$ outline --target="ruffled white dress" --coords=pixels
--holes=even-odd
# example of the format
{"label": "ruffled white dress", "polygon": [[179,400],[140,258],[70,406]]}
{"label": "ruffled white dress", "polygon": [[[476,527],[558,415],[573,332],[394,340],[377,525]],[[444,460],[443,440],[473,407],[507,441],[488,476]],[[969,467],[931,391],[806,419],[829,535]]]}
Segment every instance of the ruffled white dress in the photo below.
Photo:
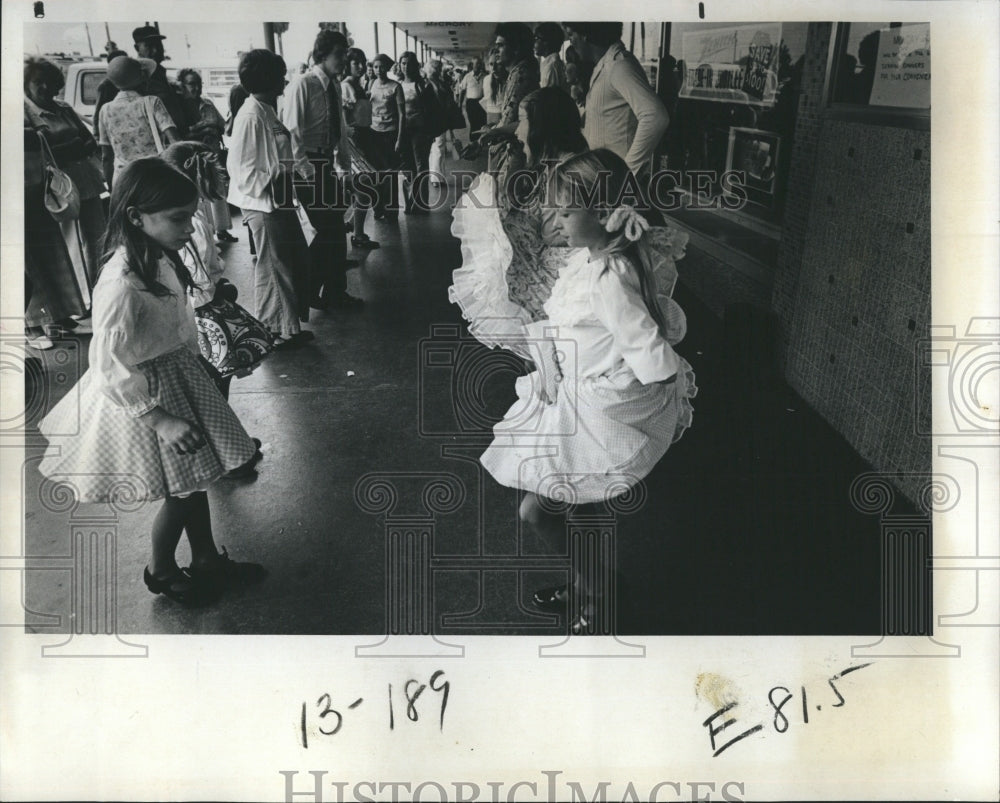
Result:
{"label": "ruffled white dress", "polygon": [[[683,310],[670,298],[676,278],[675,259],[683,256],[687,236],[668,228],[651,229],[646,235],[656,255],[654,271],[659,303],[667,323],[667,338],[662,337],[641,296],[637,270],[620,254],[591,259],[588,249],[548,248],[544,260],[559,271],[539,321],[509,297],[506,278],[513,252],[501,224],[499,210],[475,195],[462,198],[455,211],[452,232],[462,240],[463,266],[455,271],[449,298],[461,307],[471,334],[488,346],[506,348],[537,362],[553,342],[563,378],[552,405],[541,399],[542,377],[538,370],[516,380],[518,400],[494,428],[494,439],[480,460],[498,483],[575,504],[604,501],[624,493],[648,474],[667,450],[692,423],[693,409],[690,401],[697,391],[692,367],[672,349],[687,331]],[[469,192],[492,190],[484,179]]]}
{"label": "ruffled white dress", "polygon": [[[88,369],[79,382],[39,424],[50,445],[39,467],[44,476],[72,487],[79,502],[135,501],[160,499],[167,495],[181,496],[203,489],[214,480],[251,459],[256,447],[200,362],[194,312],[168,258],[161,258],[157,280],[173,293],[159,298],[145,289],[136,275],[126,270],[123,251],[106,262],[94,290],[94,333],[90,348]],[[156,406],[199,425],[207,444],[193,454],[179,455],[164,445],[155,432],[138,419]]]}

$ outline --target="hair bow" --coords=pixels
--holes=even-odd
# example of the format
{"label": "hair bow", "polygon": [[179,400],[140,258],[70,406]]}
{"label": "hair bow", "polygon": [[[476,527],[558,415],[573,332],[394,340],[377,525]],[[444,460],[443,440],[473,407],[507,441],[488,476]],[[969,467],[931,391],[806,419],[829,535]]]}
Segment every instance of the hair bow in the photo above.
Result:
{"label": "hair bow", "polygon": [[606,230],[613,233],[624,227],[624,234],[631,243],[640,239],[649,228],[649,224],[643,216],[632,206],[624,205],[616,208],[610,215],[605,225]]}
{"label": "hair bow", "polygon": [[219,162],[215,153],[208,151],[200,151],[194,153],[184,161],[184,169],[191,169],[197,165],[206,166],[209,164],[214,165]]}

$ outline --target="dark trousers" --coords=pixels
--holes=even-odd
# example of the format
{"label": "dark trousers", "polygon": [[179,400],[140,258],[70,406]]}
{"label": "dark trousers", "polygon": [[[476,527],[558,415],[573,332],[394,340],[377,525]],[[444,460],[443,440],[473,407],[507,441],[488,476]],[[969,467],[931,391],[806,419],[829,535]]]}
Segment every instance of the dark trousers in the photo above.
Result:
{"label": "dark trousers", "polygon": [[406,208],[428,209],[429,177],[429,162],[430,152],[433,140],[428,134],[420,130],[407,131],[403,146],[403,160]]}
{"label": "dark trousers", "polygon": [[309,247],[309,303],[331,299],[335,299],[346,291],[346,263],[347,255],[345,217],[345,203],[342,189],[334,192],[334,184],[341,183],[331,157],[316,153],[308,153],[310,160],[323,162],[322,166],[317,165],[317,170],[325,170],[328,189],[327,197],[321,197],[316,183],[299,196],[306,210],[310,222],[318,233]]}
{"label": "dark trousers", "polygon": [[399,209],[398,196],[398,184],[400,157],[396,152],[395,145],[399,133],[395,130],[384,132],[371,130],[371,140],[376,152],[379,163],[376,166],[382,169],[378,182],[379,188],[378,199],[374,207],[375,214],[380,216],[389,210],[395,213]]}
{"label": "dark trousers", "polygon": [[470,129],[470,140],[474,142],[478,141],[479,137],[475,132],[484,127],[487,120],[486,113],[483,109],[478,99],[465,99],[465,109]]}

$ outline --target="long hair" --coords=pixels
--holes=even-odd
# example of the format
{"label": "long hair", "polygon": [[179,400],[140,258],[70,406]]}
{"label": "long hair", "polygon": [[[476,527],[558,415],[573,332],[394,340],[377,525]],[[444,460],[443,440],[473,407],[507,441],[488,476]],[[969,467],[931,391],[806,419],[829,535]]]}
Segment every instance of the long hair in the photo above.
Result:
{"label": "long hair", "polygon": [[[634,178],[623,160],[612,151],[602,148],[579,154],[559,164],[551,171],[546,201],[559,200],[560,205],[566,204],[589,209],[594,214],[610,213],[622,203],[623,199],[636,196]],[[663,312],[658,301],[652,267],[654,262],[644,237],[634,241],[628,240],[624,227],[609,233],[609,240],[602,252],[608,255],[622,255],[636,271],[643,300],[649,313],[658,326],[661,336],[667,339],[667,327]]]}
{"label": "long hair", "polygon": [[221,200],[225,199],[226,175],[217,155],[212,149],[202,143],[194,141],[184,141],[171,144],[159,155],[165,162],[185,175],[194,183],[202,197],[211,201]]}
{"label": "long hair", "polygon": [[580,112],[576,104],[566,92],[556,87],[545,87],[528,93],[521,101],[526,113],[528,125],[527,143],[531,156],[531,165],[536,166],[548,160],[553,161],[565,153],[580,153],[588,149],[588,144],[582,133]]}
{"label": "long hair", "polygon": [[147,157],[128,163],[116,177],[111,194],[108,224],[104,236],[102,266],[122,247],[125,252],[126,271],[134,273],[142,282],[146,290],[159,297],[170,295],[171,291],[157,280],[159,257],[166,254],[173,265],[182,286],[187,289],[193,286],[192,278],[176,252],[165,250],[128,220],[127,209],[132,208],[147,214],[189,205],[198,199],[198,188],[183,174],[158,157]]}

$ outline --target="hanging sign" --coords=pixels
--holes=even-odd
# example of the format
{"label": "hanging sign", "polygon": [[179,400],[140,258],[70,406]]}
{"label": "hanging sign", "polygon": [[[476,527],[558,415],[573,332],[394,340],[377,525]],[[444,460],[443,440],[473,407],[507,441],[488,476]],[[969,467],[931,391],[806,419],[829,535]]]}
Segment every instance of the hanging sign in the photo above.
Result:
{"label": "hanging sign", "polygon": [[879,32],[879,47],[869,105],[914,108],[930,108],[931,63],[930,48],[930,23],[922,23],[884,29]]}
{"label": "hanging sign", "polygon": [[757,24],[684,32],[682,36],[682,59],[685,67],[680,97],[727,102],[774,105],[778,84],[777,75],[778,53],[781,41],[781,23],[761,23]]}

